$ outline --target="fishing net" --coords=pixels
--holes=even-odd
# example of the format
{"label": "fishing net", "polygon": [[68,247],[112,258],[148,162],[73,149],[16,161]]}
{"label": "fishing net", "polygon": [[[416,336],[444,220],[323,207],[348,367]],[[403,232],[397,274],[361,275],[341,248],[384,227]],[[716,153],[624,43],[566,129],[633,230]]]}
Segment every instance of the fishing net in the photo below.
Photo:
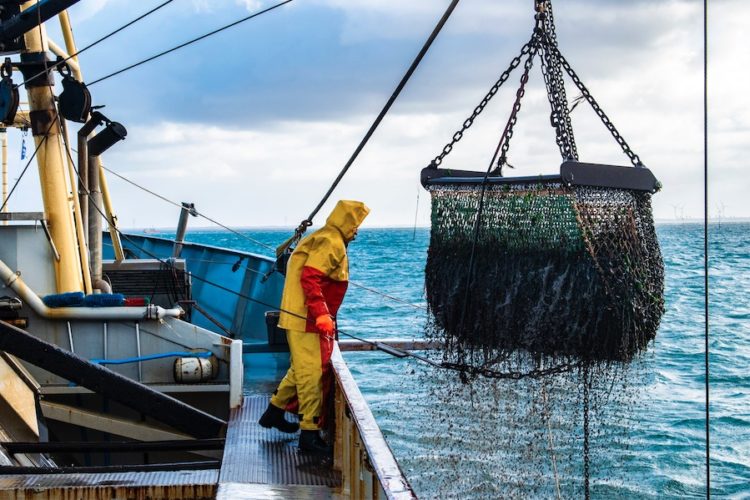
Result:
{"label": "fishing net", "polygon": [[[663,311],[664,268],[653,222],[650,192],[615,188],[564,185],[560,180],[506,180],[490,183],[434,183],[427,186],[432,196],[432,228],[425,275],[430,318],[426,334],[441,343],[441,365],[454,369],[459,376],[443,375],[430,396],[436,404],[431,421],[443,421],[449,430],[440,433],[442,442],[456,442],[455,449],[443,450],[446,466],[438,489],[450,498],[461,484],[461,497],[561,497],[625,495],[628,481],[620,462],[632,440],[627,422],[642,411],[642,373],[639,362],[632,362],[655,337]],[[501,471],[484,465],[502,462]],[[462,426],[454,420],[463,413],[465,417]],[[464,407],[469,401],[471,407],[468,417]]]}
{"label": "fishing net", "polygon": [[[426,268],[426,294],[432,318],[431,333],[445,344],[445,354],[454,363],[482,369],[517,359],[513,354],[519,351],[558,362],[558,366],[573,366],[579,361],[628,361],[654,339],[663,310],[663,263],[654,228],[649,193],[621,189],[575,186],[569,187],[559,182],[523,182],[487,184],[483,189],[481,184],[436,184],[427,186],[432,196],[432,228]],[[525,360],[513,363],[519,372],[537,370],[540,363]],[[476,228],[480,201],[484,205]]]}
{"label": "fishing net", "polygon": [[[453,370],[441,378],[431,398],[437,403],[431,422],[440,421],[442,411],[450,433],[441,432],[441,439],[456,438],[460,447],[479,442],[471,469],[502,460],[502,472],[486,472],[486,483],[476,476],[466,497],[575,497],[583,486],[584,499],[591,495],[591,475],[599,477],[598,494],[605,498],[623,493],[612,488],[607,455],[628,428],[618,424],[639,413],[630,403],[643,400],[629,387],[640,387],[634,361],[655,337],[664,308],[664,270],[651,210],[651,194],[661,186],[632,150],[558,49],[551,0],[534,0],[536,25],[532,37],[422,174],[422,182],[432,195],[431,237],[425,272],[425,290],[430,314],[426,335],[443,347],[433,365]],[[502,170],[508,163],[509,147],[535,57],[539,56],[562,163],[559,176],[502,178]],[[485,173],[449,169],[440,166],[511,74],[523,61],[523,72],[510,115]],[[630,160],[634,168],[580,163],[571,120],[563,78],[566,73]],[[453,420],[469,398],[474,411],[461,428]],[[447,471],[440,473],[450,497],[461,477]],[[465,471],[466,455],[459,452],[450,470]],[[553,460],[538,460],[546,454]]]}
{"label": "fishing net", "polygon": [[[466,384],[453,374],[425,368],[420,373],[420,387],[414,390],[421,399],[417,407],[422,423],[414,432],[407,427],[418,422],[406,422],[404,433],[416,433],[420,438],[418,443],[429,450],[410,451],[412,457],[402,464],[409,472],[409,479],[420,497],[475,499],[498,498],[584,498],[590,490],[590,498],[630,498],[643,493],[633,482],[634,473],[648,475],[647,464],[635,462],[633,449],[642,446],[642,434],[633,428],[633,421],[648,417],[650,371],[649,354],[627,363],[594,364],[588,370],[580,369],[558,374],[514,380],[502,380],[479,377]],[[408,416],[416,403],[411,399],[404,411]],[[586,402],[589,409],[586,413],[580,411]]]}

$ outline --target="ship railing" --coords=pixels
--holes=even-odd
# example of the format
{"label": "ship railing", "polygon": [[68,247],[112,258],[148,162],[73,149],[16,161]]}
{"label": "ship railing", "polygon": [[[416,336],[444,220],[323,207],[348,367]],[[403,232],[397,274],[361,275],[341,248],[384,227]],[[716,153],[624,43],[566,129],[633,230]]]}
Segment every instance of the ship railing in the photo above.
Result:
{"label": "ship railing", "polygon": [[342,474],[342,488],[341,493],[344,498],[380,499],[411,499],[416,497],[408,481],[403,474],[372,413],[343,358],[337,345],[332,356],[332,363],[335,376],[335,417],[334,468]]}

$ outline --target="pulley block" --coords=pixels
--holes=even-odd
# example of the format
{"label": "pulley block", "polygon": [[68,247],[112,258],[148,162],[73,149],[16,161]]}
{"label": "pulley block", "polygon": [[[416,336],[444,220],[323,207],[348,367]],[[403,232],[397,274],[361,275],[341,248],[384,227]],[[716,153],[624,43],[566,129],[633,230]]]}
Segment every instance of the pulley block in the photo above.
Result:
{"label": "pulley block", "polygon": [[63,87],[63,91],[58,98],[59,104],[58,108],[61,115],[67,120],[79,123],[84,123],[87,121],[91,107],[91,95],[85,84],[73,78],[67,65],[60,65],[60,72],[63,76],[62,83]]}
{"label": "pulley block", "polygon": [[2,77],[0,80],[0,121],[4,124],[9,125],[13,124],[18,108],[20,99],[18,90],[13,83],[11,77],[12,69],[9,58],[6,58],[5,62],[0,69],[0,74]]}

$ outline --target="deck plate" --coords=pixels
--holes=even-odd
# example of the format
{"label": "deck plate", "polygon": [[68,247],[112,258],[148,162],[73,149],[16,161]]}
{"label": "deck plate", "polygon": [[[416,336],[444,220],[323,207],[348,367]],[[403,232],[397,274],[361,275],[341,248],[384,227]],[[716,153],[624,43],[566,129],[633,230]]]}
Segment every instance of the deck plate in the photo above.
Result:
{"label": "deck plate", "polygon": [[257,422],[270,400],[270,396],[245,396],[242,407],[231,411],[227,433],[225,449],[220,476],[220,486],[226,484],[299,485],[337,487],[341,485],[340,476],[329,467],[321,465],[318,459],[311,456],[298,453],[297,442],[299,434],[286,434],[274,429],[263,429]]}

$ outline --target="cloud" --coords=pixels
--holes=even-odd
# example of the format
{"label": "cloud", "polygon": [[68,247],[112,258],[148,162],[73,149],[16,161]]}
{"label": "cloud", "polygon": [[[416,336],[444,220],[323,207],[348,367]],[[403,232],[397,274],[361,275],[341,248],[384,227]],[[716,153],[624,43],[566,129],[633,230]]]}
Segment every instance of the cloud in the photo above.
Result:
{"label": "cloud", "polygon": [[[316,204],[367,130],[449,1],[422,0],[396,3],[389,0],[313,0],[290,4],[258,22],[240,27],[93,88],[96,103],[108,103],[105,113],[129,127],[129,138],[107,155],[106,163],[178,201],[193,201],[225,222],[237,225],[296,224]],[[632,1],[574,0],[554,3],[561,49],[626,140],[665,185],[653,201],[657,218],[672,218],[678,205],[686,216],[700,217],[702,210],[702,23],[700,2],[694,0]],[[532,22],[529,2],[463,1],[385,120],[333,196],[361,197],[374,207],[370,225],[411,224],[416,206],[419,172],[453,135],[529,36]],[[724,203],[727,216],[750,216],[744,179],[746,139],[750,124],[750,98],[744,88],[747,76],[742,35],[750,20],[750,4],[735,0],[712,1],[710,130],[712,203]],[[244,15],[258,2],[225,0],[207,3],[184,3],[174,16],[161,11],[157,25],[146,23],[119,39],[128,62]],[[549,108],[536,65],[511,146],[511,161],[519,174],[555,171],[560,160],[549,123]],[[516,72],[446,161],[446,166],[484,170],[505,120],[519,78]],[[593,112],[582,104],[573,115],[580,152],[585,161],[624,164],[629,162]],[[144,198],[132,205],[136,191],[112,178],[121,210],[134,213],[121,219],[127,224],[173,226],[172,216]],[[87,53],[87,74],[100,77],[108,65],[125,63],[104,49]],[[420,223],[427,225],[428,201],[423,192],[420,198]],[[119,0],[110,0],[121,16],[131,8]],[[101,10],[101,26],[118,25]],[[99,36],[86,22],[82,38]],[[579,93],[569,85],[569,98]]]}
{"label": "cloud", "polygon": [[76,18],[78,22],[85,22],[93,18],[103,10],[110,2],[110,0],[89,0],[82,3],[82,5],[76,9],[77,16]]}

